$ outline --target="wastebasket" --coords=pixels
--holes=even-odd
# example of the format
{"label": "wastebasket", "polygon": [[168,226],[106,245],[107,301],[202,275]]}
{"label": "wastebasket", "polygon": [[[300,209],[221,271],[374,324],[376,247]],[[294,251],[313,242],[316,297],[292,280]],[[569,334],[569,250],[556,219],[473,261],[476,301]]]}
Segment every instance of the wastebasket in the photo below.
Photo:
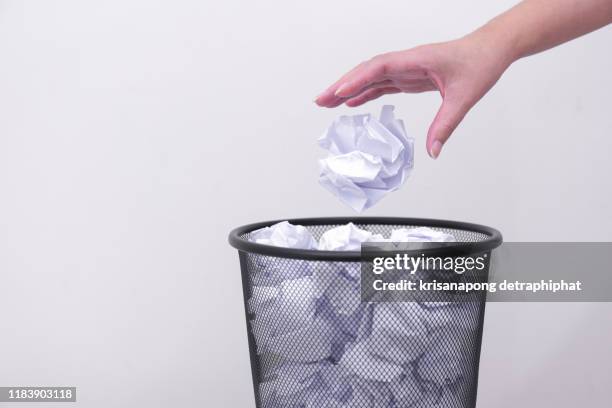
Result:
{"label": "wastebasket", "polygon": [[[406,408],[410,407],[475,408],[486,292],[474,292],[456,302],[441,301],[381,302],[362,301],[360,287],[360,272],[363,259],[360,251],[322,251],[287,248],[258,244],[249,240],[250,233],[279,221],[269,221],[238,227],[230,233],[229,242],[239,253],[256,408]],[[317,240],[327,230],[350,222],[373,233],[387,235],[395,228],[427,227],[452,234],[458,242],[437,249],[434,255],[453,256],[453,247],[469,248],[470,253],[484,254],[490,258],[490,251],[503,242],[499,231],[485,226],[460,222],[425,219],[374,217],[310,218],[288,220],[291,224],[305,226]],[[488,262],[478,279],[488,279]],[[460,279],[469,279],[468,273]]]}

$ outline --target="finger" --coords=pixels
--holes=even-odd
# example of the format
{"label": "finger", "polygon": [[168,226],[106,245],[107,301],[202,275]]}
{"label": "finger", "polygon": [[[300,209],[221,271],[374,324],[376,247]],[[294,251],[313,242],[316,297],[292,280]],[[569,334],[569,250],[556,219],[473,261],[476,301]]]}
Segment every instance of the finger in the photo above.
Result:
{"label": "finger", "polygon": [[349,77],[350,72],[342,78],[315,99],[315,101],[319,106],[330,107],[334,107],[344,103],[345,100],[362,92],[370,88],[388,86],[392,84],[392,81],[387,79],[382,79],[379,81],[374,81],[366,85],[357,93],[353,95],[338,95],[338,89],[346,82]]}
{"label": "finger", "polygon": [[[346,100],[359,95],[355,95],[351,97],[341,97],[333,95],[333,96],[327,99],[328,103],[322,106],[328,107],[332,108],[340,105],[346,101]],[[368,85],[363,91],[364,92],[370,89],[381,88],[393,86],[393,81],[389,80],[385,80]]]}
{"label": "finger", "polygon": [[365,65],[349,74],[337,87],[334,92],[334,95],[340,97],[348,98],[359,94],[366,90],[368,86],[386,79],[385,75],[388,67],[389,60],[381,56],[374,58]]}
{"label": "finger", "polygon": [[437,85],[430,77],[424,78],[410,78],[405,75],[399,74],[401,75],[394,75],[392,81],[395,86],[405,92],[415,93],[435,90],[439,90]]}
{"label": "finger", "polygon": [[334,93],[336,96],[348,98],[354,97],[358,95],[368,88],[371,84],[385,80],[404,81],[421,81],[429,79],[427,71],[419,66],[420,55],[413,50],[398,52],[391,52],[377,56],[348,75],[339,84]]}
{"label": "finger", "polygon": [[347,98],[343,98],[337,97],[328,105],[325,106],[331,108],[341,105],[346,102],[348,107],[352,107],[361,105],[368,101],[358,102],[360,97],[365,93],[372,89],[385,88],[393,88],[395,92],[384,92],[387,93],[397,93],[401,92],[412,93],[419,93],[437,90],[436,86],[430,81],[417,80],[409,81],[405,81],[401,84],[397,84],[392,80],[385,80],[378,83],[372,84],[367,87],[365,91],[358,95]]}
{"label": "finger", "polygon": [[337,102],[338,98],[334,95],[338,87],[345,82],[347,78],[351,75],[357,70],[361,69],[368,61],[364,61],[350,70],[346,73],[339,79],[335,82],[319,95],[315,99],[315,103],[321,106],[328,107],[333,107],[331,105]]}
{"label": "finger", "polygon": [[384,74],[388,68],[390,58],[383,55],[374,58],[369,61],[362,63],[356,67],[331,86],[323,93],[316,98],[315,102],[322,106],[332,105],[337,102],[337,98],[348,98],[359,94],[365,90],[369,85],[385,80]]}
{"label": "finger", "polygon": [[366,91],[362,93],[355,97],[351,98],[346,101],[346,105],[350,107],[354,107],[362,105],[369,101],[376,99],[383,95],[388,94],[392,94],[401,92],[401,90],[397,88],[393,87],[383,87],[379,88],[373,88]]}
{"label": "finger", "polygon": [[433,91],[438,89],[431,82],[420,81],[416,82],[413,82],[405,84],[398,85],[397,87],[401,89],[402,92],[411,93],[419,93]]}
{"label": "finger", "polygon": [[[395,85],[393,81],[384,81],[385,86],[376,86],[369,89],[356,96],[349,98],[346,102],[346,106],[353,107],[361,105],[384,94],[398,93],[402,92],[409,93],[419,93],[431,91],[438,89],[427,82],[417,81],[400,85]],[[382,94],[378,95],[375,91],[383,88],[384,92]],[[362,97],[364,97],[365,101],[362,101]],[[372,94],[376,96],[371,98]]]}
{"label": "finger", "polygon": [[428,131],[426,146],[429,154],[434,159],[438,157],[441,151],[443,146],[468,112],[472,105],[462,98],[458,98],[447,95],[443,100],[442,104]]}

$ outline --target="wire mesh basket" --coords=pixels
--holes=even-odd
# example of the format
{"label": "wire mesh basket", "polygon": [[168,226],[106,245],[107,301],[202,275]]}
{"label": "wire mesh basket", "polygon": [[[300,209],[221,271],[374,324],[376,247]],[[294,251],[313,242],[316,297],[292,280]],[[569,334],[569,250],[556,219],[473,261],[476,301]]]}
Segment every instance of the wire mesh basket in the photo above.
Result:
{"label": "wire mesh basket", "polygon": [[[426,301],[392,302],[363,301],[360,290],[362,257],[360,251],[321,251],[276,247],[254,243],[249,240],[250,233],[278,222],[272,221],[243,226],[232,231],[229,238],[230,244],[238,249],[241,268],[252,373],[257,408],[409,408],[428,407],[451,408],[474,408],[476,403],[478,371],[486,296],[485,292],[475,292],[460,301],[430,298]],[[452,255],[453,246],[469,243],[469,252],[490,254],[491,250],[501,244],[501,234],[496,230],[480,225],[448,221],[402,218],[363,217],[359,218],[314,218],[288,220],[291,224],[305,226],[316,239],[329,229],[352,222],[362,229],[387,236],[392,229],[424,226],[452,234],[458,243],[447,245],[436,250],[439,255]],[[478,278],[486,281],[489,266]],[[463,274],[460,279],[470,279],[469,274]]]}

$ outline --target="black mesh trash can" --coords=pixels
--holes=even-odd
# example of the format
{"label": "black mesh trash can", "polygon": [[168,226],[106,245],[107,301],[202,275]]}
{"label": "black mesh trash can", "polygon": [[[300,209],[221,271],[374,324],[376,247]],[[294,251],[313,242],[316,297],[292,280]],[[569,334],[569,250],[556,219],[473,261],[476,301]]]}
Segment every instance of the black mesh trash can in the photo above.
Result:
{"label": "black mesh trash can", "polygon": [[[277,222],[273,221],[242,226],[230,232],[229,242],[239,251],[256,408],[408,408],[418,407],[475,408],[486,292],[474,292],[462,297],[461,301],[450,301],[446,298],[395,302],[362,301],[360,287],[361,251],[316,251],[268,246],[249,241],[249,233]],[[352,222],[360,228],[387,236],[392,229],[424,226],[451,234],[459,241],[437,249],[440,255],[455,256],[453,250],[460,246],[472,253],[488,254],[503,241],[497,230],[480,225],[448,221],[402,218],[360,217],[356,218],[318,218],[289,220],[290,224],[306,226],[316,240],[329,229]],[[487,281],[489,265],[478,279]],[[470,279],[469,273],[459,279]]]}

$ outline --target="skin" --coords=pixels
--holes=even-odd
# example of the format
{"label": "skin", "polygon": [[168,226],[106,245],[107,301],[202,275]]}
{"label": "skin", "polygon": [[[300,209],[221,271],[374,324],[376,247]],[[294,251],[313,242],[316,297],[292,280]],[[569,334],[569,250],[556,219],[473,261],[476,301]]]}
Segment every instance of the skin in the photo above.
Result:
{"label": "skin", "polygon": [[548,49],[612,23],[612,0],[525,0],[473,32],[459,39],[441,43],[425,45],[410,49],[382,54],[360,64],[343,76],[314,100],[319,106],[331,108],[344,104],[354,108],[386,94],[438,91],[442,97],[442,103],[428,131],[426,147],[431,158],[437,158],[446,142],[468,112],[493,86],[513,62],[519,59]]}

